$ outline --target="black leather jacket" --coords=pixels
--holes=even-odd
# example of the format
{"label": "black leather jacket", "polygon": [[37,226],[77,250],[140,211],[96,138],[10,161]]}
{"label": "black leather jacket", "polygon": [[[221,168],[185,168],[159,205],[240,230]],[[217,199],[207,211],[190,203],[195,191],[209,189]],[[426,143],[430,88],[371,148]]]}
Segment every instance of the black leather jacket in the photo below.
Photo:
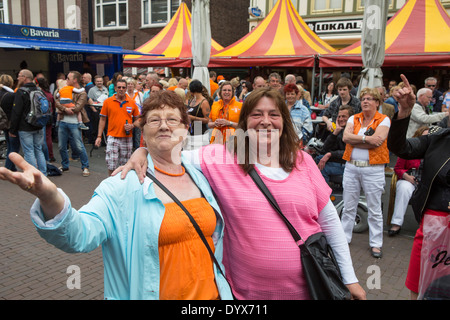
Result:
{"label": "black leather jacket", "polygon": [[330,157],[329,161],[333,162],[337,162],[343,164],[347,162],[341,158],[343,157],[345,151],[346,145],[343,141],[342,139],[343,137],[344,129],[342,129],[337,136],[333,134],[328,135],[326,139],[322,148],[322,153],[325,154],[329,152],[331,153],[331,157]]}
{"label": "black leather jacket", "polygon": [[[449,173],[442,170],[448,170],[448,165],[450,161],[450,128],[442,129],[435,133],[415,138],[405,139],[410,117],[397,120],[397,113],[393,117],[388,137],[388,149],[399,157],[406,159],[423,159],[423,170],[421,180],[411,200],[411,204],[417,221],[420,223],[425,209],[433,206],[430,202],[430,198],[437,200],[438,198],[442,200],[442,197],[448,197],[449,192],[448,183],[446,189],[432,190],[439,193],[439,197],[430,197],[430,192],[437,180],[436,177],[443,175],[447,175],[447,181]],[[447,203],[450,199],[443,198]],[[448,209],[443,211],[449,211]]]}
{"label": "black leather jacket", "polygon": [[[10,133],[17,135],[19,131],[35,131],[40,129],[29,124],[25,119],[30,110],[31,103],[29,93],[19,89],[14,96],[14,103],[11,114],[10,123],[11,121],[10,129]],[[22,86],[32,90],[30,91],[38,90],[34,83],[30,82]]]}

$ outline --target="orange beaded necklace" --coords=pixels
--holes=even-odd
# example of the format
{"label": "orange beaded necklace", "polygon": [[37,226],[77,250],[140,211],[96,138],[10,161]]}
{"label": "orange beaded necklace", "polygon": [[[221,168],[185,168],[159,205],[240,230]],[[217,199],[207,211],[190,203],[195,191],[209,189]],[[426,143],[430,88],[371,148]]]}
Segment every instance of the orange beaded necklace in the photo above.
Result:
{"label": "orange beaded necklace", "polygon": [[184,175],[185,173],[186,172],[184,167],[182,165],[182,172],[177,174],[170,173],[163,170],[155,166],[154,165],[155,170],[156,170],[161,173],[172,177],[179,177]]}

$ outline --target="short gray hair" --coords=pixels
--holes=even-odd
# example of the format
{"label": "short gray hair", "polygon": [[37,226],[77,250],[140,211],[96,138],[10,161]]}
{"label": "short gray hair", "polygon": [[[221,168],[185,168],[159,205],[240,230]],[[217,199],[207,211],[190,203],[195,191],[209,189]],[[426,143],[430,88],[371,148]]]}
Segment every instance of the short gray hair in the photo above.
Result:
{"label": "short gray hair", "polygon": [[433,81],[437,82],[437,78],[433,77],[429,77],[425,79],[424,83],[426,86],[427,81]]}
{"label": "short gray hair", "polygon": [[428,92],[432,92],[432,90],[428,88],[422,88],[418,90],[417,94],[417,98],[418,98],[423,95],[427,93]]}
{"label": "short gray hair", "polygon": [[291,82],[294,83],[296,82],[296,79],[294,75],[292,74],[288,74],[287,76],[286,74],[285,81],[286,84]]}

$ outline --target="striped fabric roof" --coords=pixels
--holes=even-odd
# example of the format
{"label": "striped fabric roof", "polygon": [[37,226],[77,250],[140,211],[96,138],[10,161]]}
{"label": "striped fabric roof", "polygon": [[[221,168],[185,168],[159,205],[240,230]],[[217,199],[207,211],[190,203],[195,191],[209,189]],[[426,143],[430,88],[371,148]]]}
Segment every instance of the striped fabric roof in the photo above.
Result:
{"label": "striped fabric roof", "polygon": [[[140,52],[158,54],[163,54],[163,57],[155,57],[132,55],[124,56],[124,67],[141,66],[156,66],[179,67],[190,67],[192,59],[191,22],[191,14],[186,4],[183,1],[171,20],[161,31],[150,40],[135,50]],[[211,44],[211,54],[214,54],[224,48],[212,39]]]}
{"label": "striped fabric roof", "polygon": [[[387,22],[385,44],[385,58],[384,67],[395,66],[450,66],[450,17],[442,6],[439,0],[408,0],[402,8]],[[327,54],[319,57],[320,67],[362,66],[361,49],[361,40],[352,45],[331,54]]]}
{"label": "striped fabric roof", "polygon": [[279,0],[263,21],[248,34],[241,39],[211,57],[210,66],[222,67],[231,66],[253,66],[257,65],[274,66],[312,66],[314,62],[314,56],[319,53],[323,54],[335,51],[332,47],[318,37],[307,25],[300,16],[290,0]]}

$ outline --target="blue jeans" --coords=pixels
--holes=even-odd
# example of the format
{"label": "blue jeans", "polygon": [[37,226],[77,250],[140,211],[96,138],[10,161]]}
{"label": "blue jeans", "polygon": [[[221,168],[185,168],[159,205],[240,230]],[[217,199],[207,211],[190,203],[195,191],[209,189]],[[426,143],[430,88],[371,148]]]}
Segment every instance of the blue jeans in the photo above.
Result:
{"label": "blue jeans", "polygon": [[63,168],[69,168],[69,156],[67,150],[67,146],[70,135],[72,138],[74,143],[73,143],[72,147],[76,153],[80,155],[82,169],[89,168],[89,163],[87,153],[84,145],[82,140],[81,131],[79,127],[78,123],[68,123],[61,121],[58,128],[58,146],[61,157],[61,163]]}
{"label": "blue jeans", "polygon": [[6,168],[12,171],[17,171],[17,170],[13,162],[8,157],[10,153],[14,152],[19,153],[20,151],[20,140],[19,136],[14,137],[10,137],[9,134],[9,130],[4,130],[7,146],[7,155],[8,155],[5,162],[5,168]]}
{"label": "blue jeans", "polygon": [[[321,170],[322,175],[327,183],[329,182],[330,176],[336,176],[343,175],[345,167],[345,164],[343,164],[335,162],[327,161],[323,170]],[[322,159],[323,155],[321,155],[317,157],[316,158],[315,160],[317,164]]]}
{"label": "blue jeans", "polygon": [[330,176],[337,176],[342,175],[344,174],[345,164],[338,163],[336,162],[332,162],[328,161],[325,165],[324,169],[321,172],[324,178],[327,183],[329,182]]}
{"label": "blue jeans", "polygon": [[34,131],[19,131],[19,136],[20,142],[24,155],[24,159],[30,164],[34,166],[45,175],[47,175],[47,166],[42,147],[45,137],[42,129]]}
{"label": "blue jeans", "polygon": [[44,139],[44,141],[42,145],[42,150],[44,154],[44,156],[47,162],[48,160],[49,162],[49,152],[48,147],[46,141],[46,127],[44,127],[42,128]]}

